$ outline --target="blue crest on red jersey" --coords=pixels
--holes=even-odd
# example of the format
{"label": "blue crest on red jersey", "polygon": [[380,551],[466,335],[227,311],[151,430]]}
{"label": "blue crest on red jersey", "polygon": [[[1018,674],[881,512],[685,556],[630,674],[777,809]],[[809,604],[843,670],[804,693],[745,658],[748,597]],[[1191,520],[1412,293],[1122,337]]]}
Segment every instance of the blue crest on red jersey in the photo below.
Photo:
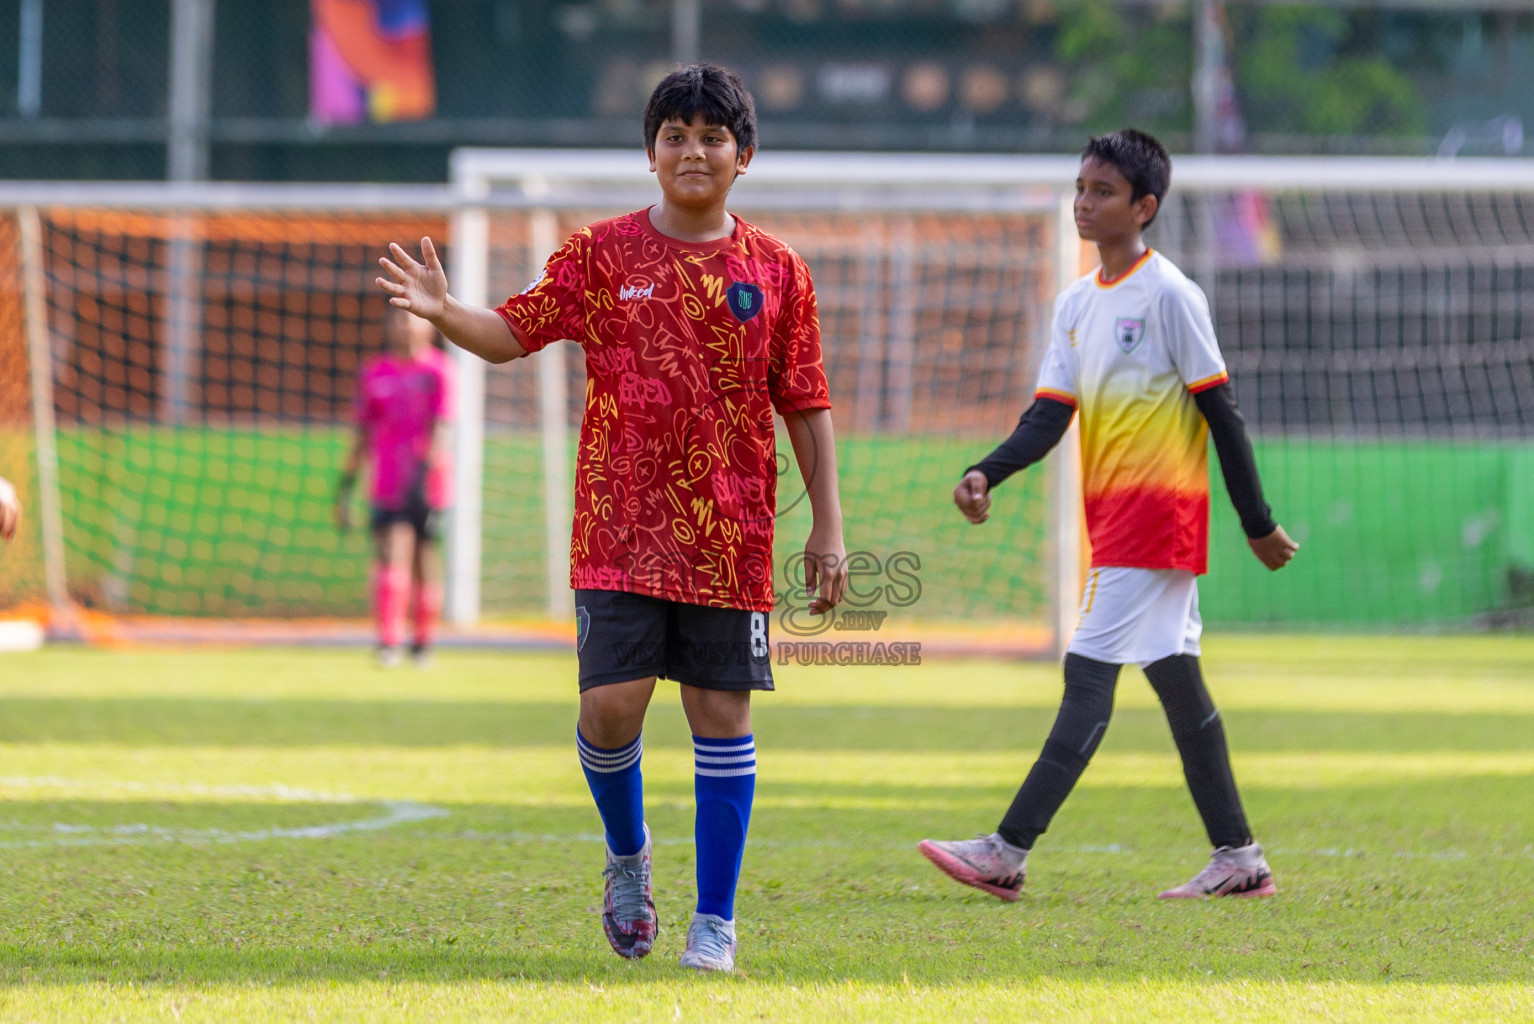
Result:
{"label": "blue crest on red jersey", "polygon": [[726,292],[726,302],[734,316],[742,322],[748,321],[758,314],[763,306],[764,295],[762,289],[754,284],[734,281]]}

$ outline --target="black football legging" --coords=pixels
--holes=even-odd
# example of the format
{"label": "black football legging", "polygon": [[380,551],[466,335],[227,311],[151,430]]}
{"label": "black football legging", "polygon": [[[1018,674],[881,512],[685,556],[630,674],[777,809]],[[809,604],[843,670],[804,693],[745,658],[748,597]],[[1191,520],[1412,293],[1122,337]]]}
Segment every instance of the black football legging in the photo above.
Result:
{"label": "black football legging", "polygon": [[[997,831],[1009,843],[1028,850],[1045,830],[1083,772],[1102,739],[1111,716],[1119,666],[1068,653],[1064,661],[1065,689],[1059,712],[1038,760],[1029,772]],[[1201,675],[1198,657],[1179,654],[1153,663],[1144,670],[1164,709],[1182,761],[1185,778],[1213,846],[1240,847],[1252,841],[1233,775],[1223,725]]]}

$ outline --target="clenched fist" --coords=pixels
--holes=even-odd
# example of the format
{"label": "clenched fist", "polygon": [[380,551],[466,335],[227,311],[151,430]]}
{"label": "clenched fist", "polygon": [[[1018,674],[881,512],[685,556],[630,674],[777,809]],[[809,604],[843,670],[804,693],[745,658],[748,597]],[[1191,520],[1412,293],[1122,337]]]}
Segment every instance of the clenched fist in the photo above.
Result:
{"label": "clenched fist", "polygon": [[989,493],[989,486],[985,475],[978,470],[970,470],[954,490],[954,502],[971,524],[981,524],[988,519],[992,499]]}

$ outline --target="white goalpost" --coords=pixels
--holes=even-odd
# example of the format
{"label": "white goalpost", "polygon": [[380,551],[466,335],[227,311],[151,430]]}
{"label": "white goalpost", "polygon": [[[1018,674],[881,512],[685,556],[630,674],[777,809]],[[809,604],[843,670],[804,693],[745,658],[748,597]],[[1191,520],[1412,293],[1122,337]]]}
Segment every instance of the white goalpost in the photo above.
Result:
{"label": "white goalpost", "polygon": [[[905,278],[910,278],[910,237],[891,243],[867,224],[898,221],[908,227],[921,218],[1022,219],[1046,247],[1031,256],[1038,279],[1026,283],[1041,296],[1057,291],[1081,272],[1080,250],[1060,185],[1075,172],[1070,158],[945,157],[941,156],[786,153],[758,157],[732,196],[731,208],[754,220],[841,218],[861,228],[824,239],[813,228],[787,238],[805,255],[818,279],[817,255],[843,260],[857,243],[902,249]],[[461,275],[454,283],[466,297],[495,292],[470,279],[492,268],[490,219],[500,210],[526,220],[525,279],[532,280],[578,218],[612,215],[654,203],[654,184],[641,151],[463,150],[453,153],[450,178],[459,204],[453,246]],[[569,478],[571,436],[576,426],[567,395],[573,379],[566,366],[565,346],[552,346],[536,356],[545,545],[547,612],[552,619],[569,616],[571,595],[562,583],[567,573],[570,531]],[[907,396],[917,385],[912,349],[924,343],[915,330],[918,282],[907,280],[902,313],[858,318],[859,354],[876,353],[874,360],[826,358],[856,382],[852,397],[833,389],[833,401],[852,399],[855,419],[838,412],[838,431],[879,429],[879,416],[856,416],[856,411],[881,407],[881,395],[869,393],[891,385]],[[1080,549],[1074,530],[1053,530],[1053,577],[1060,587],[1045,599],[1053,607],[1051,632],[1062,636],[1073,627]],[[473,573],[472,541],[456,551],[448,612],[457,622],[473,622],[480,614],[482,574]],[[1048,319],[1035,317],[1010,338],[1014,367],[1030,380],[1042,351]],[[1057,458],[1051,516],[1073,525],[1079,517],[1075,459]],[[480,423],[459,433],[460,495],[482,494]],[[480,503],[462,499],[452,513],[453,535],[473,536],[484,528]],[[462,373],[463,387],[484,385],[478,368]],[[826,336],[827,352],[849,343],[847,336]],[[888,258],[885,252],[867,251],[853,257],[864,262]],[[1024,397],[1020,391],[1003,402],[1008,413]],[[896,417],[909,417],[898,397],[892,402]],[[500,291],[513,291],[521,285],[499,281]],[[992,433],[1003,426],[1005,415],[992,423]],[[981,249],[996,246],[977,238]]]}

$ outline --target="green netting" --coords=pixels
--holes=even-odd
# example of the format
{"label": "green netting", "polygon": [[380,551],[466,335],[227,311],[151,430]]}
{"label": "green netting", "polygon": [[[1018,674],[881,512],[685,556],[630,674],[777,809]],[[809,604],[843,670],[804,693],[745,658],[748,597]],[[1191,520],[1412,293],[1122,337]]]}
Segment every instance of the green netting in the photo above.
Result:
{"label": "green netting", "polygon": [[350,439],[350,431],[329,426],[266,431],[201,428],[148,427],[59,431],[59,450],[68,575],[72,596],[89,606],[111,611],[212,616],[365,614],[370,543],[363,530],[341,535],[333,520],[335,481]]}
{"label": "green netting", "polygon": [[[145,428],[128,431],[64,431],[59,440],[71,586],[89,604],[162,614],[233,615],[364,614],[368,539],[360,530],[342,537],[332,525],[331,487],[349,436],[342,429],[318,428],[277,433],[191,428]],[[1315,624],[1349,628],[1486,622],[1529,605],[1534,543],[1529,497],[1534,445],[1511,443],[1347,442],[1262,442],[1258,452],[1271,492],[1282,495],[1285,518],[1306,554],[1282,573],[1270,574],[1253,559],[1215,481],[1210,574],[1201,585],[1204,618],[1211,626]],[[998,490],[995,518],[982,529],[970,528],[953,510],[949,493],[954,474],[976,456],[975,442],[929,438],[920,441],[852,438],[839,444],[849,551],[869,553],[858,587],[865,593],[898,585],[868,606],[939,620],[1041,619],[1049,609],[1044,474],[1026,474]],[[485,540],[484,598],[500,615],[540,615],[546,604],[539,439],[527,434],[487,441],[488,488],[504,504]],[[809,531],[808,511],[802,502],[779,519],[776,562],[787,564]],[[916,555],[893,575],[886,563],[901,552]],[[781,491],[785,505],[798,498],[790,475]],[[919,596],[911,603],[910,577],[919,581]]]}
{"label": "green netting", "polygon": [[[366,613],[369,542],[363,530],[340,534],[333,522],[334,482],[351,435],[345,428],[317,427],[269,431],[198,428],[140,427],[130,429],[61,431],[59,449],[71,589],[87,605],[115,610],[184,615],[356,615]],[[914,443],[879,439],[846,439],[839,445],[842,464],[851,468],[843,492],[849,550],[867,553],[858,589],[895,588],[867,606],[930,609],[940,618],[1043,617],[1049,608],[1046,570],[1037,556],[1045,526],[1042,488],[1037,477],[1010,488],[1007,504],[985,531],[969,530],[953,511],[949,494],[953,471],[974,454],[969,442],[927,438]],[[539,615],[547,605],[539,438],[524,434],[488,438],[486,493],[496,495],[496,515],[488,516],[482,581],[485,603],[498,615]],[[777,564],[786,565],[807,536],[810,518],[790,476],[783,482],[783,505],[792,507],[778,524]],[[998,610],[991,595],[1007,594],[1011,603]]]}
{"label": "green netting", "polygon": [[1222,625],[1314,625],[1326,628],[1489,625],[1532,604],[1527,582],[1534,567],[1529,497],[1534,485],[1534,445],[1527,442],[1349,441],[1314,439],[1267,440],[1257,446],[1264,482],[1289,531],[1302,545],[1301,556],[1281,572],[1268,573],[1248,551],[1235,516],[1215,482],[1210,576],[1201,583],[1201,606],[1206,622]]}

